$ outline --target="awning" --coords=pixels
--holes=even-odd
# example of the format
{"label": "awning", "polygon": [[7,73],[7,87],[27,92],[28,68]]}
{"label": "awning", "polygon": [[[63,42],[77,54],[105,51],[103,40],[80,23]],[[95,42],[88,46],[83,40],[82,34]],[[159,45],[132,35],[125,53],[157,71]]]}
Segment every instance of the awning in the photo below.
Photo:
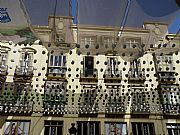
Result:
{"label": "awning", "polygon": [[21,0],[1,0],[0,3],[0,41],[11,41],[14,43],[30,43],[35,41],[36,39],[35,35],[32,30],[31,28],[29,19],[23,4]]}

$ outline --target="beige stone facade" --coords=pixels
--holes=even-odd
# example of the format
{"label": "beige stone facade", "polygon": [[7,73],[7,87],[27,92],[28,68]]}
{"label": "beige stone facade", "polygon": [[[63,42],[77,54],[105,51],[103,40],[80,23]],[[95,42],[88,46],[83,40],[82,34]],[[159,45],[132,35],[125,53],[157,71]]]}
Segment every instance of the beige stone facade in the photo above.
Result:
{"label": "beige stone facade", "polygon": [[73,25],[71,17],[55,17],[55,27],[53,27],[54,17],[49,17],[49,26],[34,26],[34,30],[38,33],[39,38],[43,43],[38,40],[33,44],[14,44],[10,42],[0,42],[1,51],[0,62],[0,119],[0,134],[5,135],[62,135],[70,135],[69,131],[73,122],[77,131],[77,135],[180,135],[180,94],[179,89],[180,79],[180,66],[179,61],[180,55],[179,51],[180,41],[180,36],[175,37],[173,34],[166,33],[168,25],[160,23],[145,23],[142,28],[125,28],[122,33],[121,37],[118,37],[120,28],[101,26]]}

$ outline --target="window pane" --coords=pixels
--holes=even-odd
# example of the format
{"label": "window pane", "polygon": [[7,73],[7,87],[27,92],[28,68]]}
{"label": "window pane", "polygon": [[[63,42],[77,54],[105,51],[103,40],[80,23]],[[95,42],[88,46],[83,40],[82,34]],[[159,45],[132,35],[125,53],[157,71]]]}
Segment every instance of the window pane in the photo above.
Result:
{"label": "window pane", "polygon": [[45,128],[44,135],[49,135],[50,126],[49,128],[49,126],[45,126]]}
{"label": "window pane", "polygon": [[120,123],[106,123],[105,125],[106,131],[106,135],[126,135],[126,124]]}
{"label": "window pane", "polygon": [[59,66],[59,63],[58,56],[55,56],[54,65],[55,66]]}
{"label": "window pane", "polygon": [[11,121],[12,122],[6,122],[5,125],[5,135],[28,135],[29,134],[29,130],[30,122],[26,122],[20,121],[15,122]]}
{"label": "window pane", "polygon": [[62,57],[64,56],[59,56],[59,61],[58,66],[63,66],[62,61]]}
{"label": "window pane", "polygon": [[50,58],[50,66],[53,66],[53,55],[51,55]]}
{"label": "window pane", "polygon": [[66,66],[66,56],[64,56],[63,59],[63,66]]}

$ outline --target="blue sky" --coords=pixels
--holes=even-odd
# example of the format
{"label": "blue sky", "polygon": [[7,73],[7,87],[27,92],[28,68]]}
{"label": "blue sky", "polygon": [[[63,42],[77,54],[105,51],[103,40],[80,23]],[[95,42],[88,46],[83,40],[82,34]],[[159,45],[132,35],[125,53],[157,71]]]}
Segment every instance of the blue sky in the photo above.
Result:
{"label": "blue sky", "polygon": [[173,22],[169,29],[169,32],[172,33],[176,33],[180,28],[180,14],[177,19]]}

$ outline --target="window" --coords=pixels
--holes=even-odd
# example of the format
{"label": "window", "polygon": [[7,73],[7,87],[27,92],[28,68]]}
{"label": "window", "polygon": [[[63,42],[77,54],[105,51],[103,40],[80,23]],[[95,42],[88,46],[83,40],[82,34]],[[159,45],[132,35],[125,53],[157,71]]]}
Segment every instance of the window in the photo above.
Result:
{"label": "window", "polygon": [[171,123],[173,124],[167,124],[167,127],[168,135],[179,135],[180,133],[180,124],[175,124]]}
{"label": "window", "polygon": [[63,133],[63,122],[61,121],[45,121],[44,124],[45,128],[44,135],[62,135]]}
{"label": "window", "polygon": [[26,53],[22,53],[22,59],[21,66],[27,68],[30,66],[32,66],[32,59],[33,53],[32,53],[24,52]]}
{"label": "window", "polygon": [[46,87],[45,96],[45,100],[54,101],[63,101],[65,100],[65,96],[66,86],[67,84],[63,82],[46,82]]}
{"label": "window", "polygon": [[91,46],[95,46],[96,38],[94,37],[89,37],[91,36],[87,37],[89,36],[85,37],[81,37],[81,44],[86,46],[87,45]]}
{"label": "window", "polygon": [[28,102],[26,97],[27,97],[30,87],[30,83],[24,83],[20,84],[15,84],[14,88],[15,86],[15,91],[16,97],[15,95],[16,100],[16,104],[26,104],[30,103]]}
{"label": "window", "polygon": [[134,89],[133,92],[134,90],[133,98],[133,102],[136,106],[136,104],[141,104],[145,103],[145,94],[143,93],[143,89],[140,90],[140,88],[138,91]]}
{"label": "window", "polygon": [[84,91],[84,103],[87,105],[93,106],[96,98],[96,90],[94,89],[95,90],[91,89],[86,90],[88,89],[82,91]]}
{"label": "window", "polygon": [[126,38],[125,40],[125,44],[126,48],[135,48],[139,47],[139,46],[141,43],[141,39],[139,38]]}
{"label": "window", "polygon": [[108,67],[107,71],[108,69],[108,74],[112,75],[116,75],[118,70],[118,66],[117,62],[118,62],[117,58],[115,58],[111,57],[113,58],[108,58]]}
{"label": "window", "polygon": [[56,66],[59,67],[65,67],[66,65],[66,56],[60,55],[61,56],[55,55],[51,55],[50,57],[50,61],[49,66],[56,67]]}
{"label": "window", "polygon": [[173,71],[173,57],[170,55],[165,55],[163,56],[157,56],[157,67],[159,71]]}
{"label": "window", "polygon": [[78,135],[100,135],[100,122],[94,122],[90,121],[92,122],[86,121],[82,121],[84,122],[78,122]]}
{"label": "window", "polygon": [[114,45],[114,38],[112,37],[104,37],[104,40],[103,40],[105,48],[113,47],[112,46],[113,43]]}
{"label": "window", "polygon": [[58,56],[60,55],[52,55],[50,56],[49,69],[49,73],[64,74],[65,74],[67,70],[66,63],[66,56],[62,55]]}
{"label": "window", "polygon": [[130,73],[131,77],[135,78],[140,77],[144,76],[143,75],[142,71],[141,70],[140,60],[134,59],[136,60],[131,61],[130,64]]}
{"label": "window", "polygon": [[5,121],[5,126],[4,135],[29,135],[30,122],[24,121],[7,121],[6,123]]}
{"label": "window", "polygon": [[84,71],[85,75],[93,75],[94,73],[94,57],[89,56],[85,56],[84,60],[85,62],[84,61],[85,66],[84,64],[84,69],[85,73]]}
{"label": "window", "polygon": [[20,62],[20,68],[17,70],[23,73],[28,73],[32,71],[33,71],[32,65],[32,61],[33,53],[31,52],[22,52],[22,57],[21,55],[22,58]]}
{"label": "window", "polygon": [[173,92],[175,91],[170,92],[166,91],[167,92],[163,92],[163,95],[164,103],[169,104],[178,104],[180,101],[179,97],[180,98],[179,96],[179,92]]}
{"label": "window", "polygon": [[132,123],[132,125],[133,135],[155,135],[154,124],[152,123]]}
{"label": "window", "polygon": [[109,100],[108,104],[118,104],[122,103],[121,100],[121,93],[120,86],[119,85],[115,86],[107,85],[107,88],[106,89],[109,95],[108,94]]}
{"label": "window", "polygon": [[7,57],[8,53],[6,52],[1,52],[0,61],[0,66],[6,66],[7,62]]}
{"label": "window", "polygon": [[106,134],[104,135],[127,135],[127,131],[126,124],[124,123],[117,123],[113,122],[111,123],[105,123]]}

